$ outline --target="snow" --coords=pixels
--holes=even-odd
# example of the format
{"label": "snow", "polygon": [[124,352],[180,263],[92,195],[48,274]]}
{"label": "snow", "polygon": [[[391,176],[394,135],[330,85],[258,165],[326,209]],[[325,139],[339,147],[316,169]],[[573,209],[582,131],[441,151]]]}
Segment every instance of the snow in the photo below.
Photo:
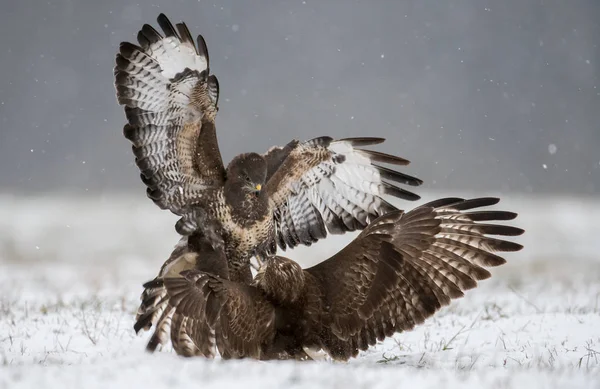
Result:
{"label": "snow", "polygon": [[[516,240],[525,245],[523,252],[505,255],[509,263],[492,271],[494,276],[411,332],[398,334],[347,363],[319,362],[274,362],[185,359],[165,351],[151,355],[143,352],[148,333],[136,337],[131,327],[143,281],[151,279],[178,240],[172,226],[177,218],[156,208],[142,196],[119,196],[109,194],[96,198],[34,197],[0,196],[0,388],[78,387],[127,388],[133,385],[147,388],[196,386],[206,388],[242,386],[246,388],[313,387],[419,388],[441,387],[506,388],[600,388],[600,244],[595,223],[600,217],[600,202],[578,198],[531,198],[508,195],[497,207],[521,213],[515,224],[526,229],[526,234]],[[335,236],[310,248],[302,248],[286,254],[307,266],[334,253],[352,238]],[[437,192],[426,197],[440,197]]]}

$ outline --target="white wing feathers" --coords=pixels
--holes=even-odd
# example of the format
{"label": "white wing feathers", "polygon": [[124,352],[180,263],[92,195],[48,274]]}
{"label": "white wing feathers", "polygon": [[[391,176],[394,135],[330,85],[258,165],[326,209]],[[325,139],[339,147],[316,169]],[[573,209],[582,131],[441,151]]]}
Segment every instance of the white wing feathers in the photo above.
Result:
{"label": "white wing feathers", "polygon": [[372,138],[343,139],[334,141],[329,138],[319,138],[304,142],[326,146],[333,156],[304,173],[299,181],[290,183],[291,194],[284,205],[279,207],[274,214],[278,231],[278,243],[283,249],[301,244],[309,245],[325,237],[327,233],[340,234],[348,231],[361,230],[373,219],[394,209],[383,197],[389,195],[408,200],[417,200],[419,196],[393,185],[389,181],[416,186],[422,184],[421,180],[375,164],[377,162],[405,165],[410,162],[400,158],[372,151],[354,148],[357,146],[380,143],[382,139]]}
{"label": "white wing feathers", "polygon": [[142,181],[148,186],[147,195],[163,209],[169,209],[178,215],[183,213],[187,203],[212,184],[210,177],[204,177],[195,168],[194,162],[195,152],[194,148],[200,132],[200,125],[185,126],[189,123],[198,123],[204,114],[200,107],[192,106],[194,93],[198,93],[199,85],[205,86],[209,97],[215,107],[218,96],[218,83],[215,76],[208,76],[209,59],[204,39],[199,35],[197,48],[187,27],[182,23],[173,26],[162,13],[157,19],[164,33],[164,37],[148,24],[144,25],[137,35],[139,46],[126,42],[121,43],[114,72],[118,100],[125,108],[128,123],[124,128],[124,136],[132,142],[136,162],[142,174]]}
{"label": "white wing feathers", "polygon": [[[119,102],[129,107],[157,113],[169,111],[169,118],[161,117],[149,124],[163,125],[168,123],[165,119],[173,119],[173,114],[185,112],[190,101],[190,93],[199,80],[199,75],[208,70],[208,57],[206,52],[198,52],[193,42],[185,35],[181,37],[174,35],[163,37],[153,28],[146,24],[137,36],[141,48],[127,42],[122,42],[117,60],[116,76],[119,71],[123,72],[121,77],[117,77],[117,86],[124,86],[118,90]],[[166,28],[165,34],[174,34],[174,30]],[[204,40],[199,37],[199,42]],[[184,76],[184,72],[190,74]]]}
{"label": "white wing feathers", "polygon": [[183,41],[178,37],[172,36],[168,36],[155,43],[150,44],[146,50],[148,55],[156,60],[161,69],[161,75],[167,80],[174,78],[179,73],[187,68],[198,71],[198,73],[208,69],[208,65],[207,58],[203,55],[199,55],[193,42]]}

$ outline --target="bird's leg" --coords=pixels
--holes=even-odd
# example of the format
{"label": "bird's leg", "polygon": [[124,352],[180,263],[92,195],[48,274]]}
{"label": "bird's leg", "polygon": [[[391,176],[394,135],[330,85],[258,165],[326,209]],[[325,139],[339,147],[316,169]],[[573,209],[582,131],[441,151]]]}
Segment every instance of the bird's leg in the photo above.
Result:
{"label": "bird's leg", "polygon": [[259,266],[259,268],[262,268],[264,265],[264,261],[262,260],[260,255],[257,255],[256,258],[257,262]]}
{"label": "bird's leg", "polygon": [[260,254],[256,254],[254,257],[256,260],[257,264],[250,262],[252,267],[257,271],[259,271],[263,268],[264,264],[264,260],[262,259]]}

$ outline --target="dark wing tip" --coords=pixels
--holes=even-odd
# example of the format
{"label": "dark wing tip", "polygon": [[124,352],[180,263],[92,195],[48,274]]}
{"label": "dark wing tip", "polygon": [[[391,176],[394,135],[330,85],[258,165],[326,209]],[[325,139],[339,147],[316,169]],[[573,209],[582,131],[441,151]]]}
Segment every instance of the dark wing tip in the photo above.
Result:
{"label": "dark wing tip", "polygon": [[157,333],[153,334],[148,343],[146,347],[146,351],[151,353],[155,352],[157,348],[160,343],[160,341],[157,334],[155,334]]}
{"label": "dark wing tip", "polygon": [[141,47],[145,49],[147,49],[150,45],[151,43],[149,39],[144,35],[142,31],[139,31],[137,35],[137,40]]}
{"label": "dark wing tip", "polygon": [[488,206],[495,205],[499,203],[500,199],[496,197],[480,197],[482,198],[477,198],[465,200],[460,205],[453,206],[460,210],[467,210],[475,208],[483,207]]}
{"label": "dark wing tip", "polygon": [[[125,71],[121,69],[120,69],[118,65],[114,70],[115,84],[115,86],[124,85],[128,82],[129,76],[129,74]],[[121,54],[117,54],[117,64],[119,60],[119,57],[122,57]]]}
{"label": "dark wing tip", "polygon": [[136,334],[137,334],[143,329],[147,330],[150,329],[152,324],[147,315],[144,315],[134,323],[134,327],[133,327]]}
{"label": "dark wing tip", "polygon": [[412,181],[408,182],[408,185],[413,186],[419,186],[423,184],[424,182],[424,181],[418,178],[413,176],[409,176],[411,180]]}
{"label": "dark wing tip", "polygon": [[133,126],[128,123],[127,125],[126,123],[123,129],[123,134],[126,139],[133,143],[137,141],[138,137],[137,133],[138,129],[137,127]]}
{"label": "dark wing tip", "polygon": [[503,211],[473,211],[471,212],[464,212],[464,214],[468,216],[471,220],[476,221],[488,221],[492,220],[501,221],[506,221],[513,220],[519,215],[515,212]]}
{"label": "dark wing tip", "polygon": [[187,43],[194,47],[197,55],[198,53],[198,49],[195,44],[192,36],[186,24],[182,22],[176,24],[176,27],[180,36],[182,41]]}
{"label": "dark wing tip", "polygon": [[476,225],[480,233],[487,235],[515,236],[519,236],[523,234],[524,230],[520,228],[516,227],[497,224],[481,224],[477,223]]}
{"label": "dark wing tip", "polygon": [[447,197],[449,198],[445,198],[434,200],[422,205],[422,207],[441,208],[449,206],[453,204],[459,203],[465,201],[465,199],[456,197]]}
{"label": "dark wing tip", "polygon": [[163,280],[159,278],[156,278],[152,280],[147,282],[142,285],[145,289],[151,288],[155,288],[164,286],[164,282]]}
{"label": "dark wing tip", "polygon": [[513,250],[510,250],[516,252],[518,251],[521,251],[524,247],[523,245],[516,243],[511,242],[512,244]]}
{"label": "dark wing tip", "polygon": [[163,194],[161,190],[153,188],[147,188],[147,196],[152,200],[157,201],[161,200]]}
{"label": "dark wing tip", "polygon": [[173,25],[163,12],[157,17],[157,21],[159,25],[165,34],[165,36],[169,37],[172,36],[181,39],[178,34]]}
{"label": "dark wing tip", "polygon": [[521,228],[510,226],[502,226],[500,231],[495,231],[495,233],[499,235],[512,236],[520,236],[524,234],[525,230]]}
{"label": "dark wing tip", "polygon": [[215,75],[211,75],[208,77],[208,81],[207,83],[209,96],[211,100],[215,106],[216,107],[218,106],[219,94],[220,91],[219,84],[217,77]]}
{"label": "dark wing tip", "polygon": [[210,69],[210,66],[209,55],[206,42],[203,36],[198,34],[197,39],[197,50],[200,56],[205,58],[207,65],[207,69]]}
{"label": "dark wing tip", "polygon": [[355,151],[370,159],[371,161],[376,162],[385,163],[393,165],[398,165],[405,166],[410,164],[410,161],[401,157],[376,151],[370,150],[359,149],[355,149]]}
{"label": "dark wing tip", "polygon": [[[494,197],[485,197],[469,199],[457,198],[452,197],[448,198],[444,198],[432,201],[428,203],[424,204],[424,206],[428,206],[434,208],[445,208],[450,207],[456,210],[462,211],[469,210],[476,208],[484,207],[494,205],[498,203],[501,199]],[[508,218],[511,215],[507,215]]]}
{"label": "dark wing tip", "polygon": [[[164,38],[162,36],[155,28],[148,24],[144,24],[138,34],[138,42],[142,45],[147,42],[150,44],[155,43]],[[140,35],[144,37],[140,41]]]}
{"label": "dark wing tip", "polygon": [[523,245],[509,241],[499,240],[497,240],[494,245],[494,247],[497,251],[502,252],[516,252],[521,250],[525,247]]}
{"label": "dark wing tip", "polygon": [[384,193],[389,195],[395,197],[405,200],[412,201],[416,201],[422,198],[414,193],[398,187],[386,182],[383,182],[384,189]]}
{"label": "dark wing tip", "polygon": [[404,184],[411,186],[419,186],[423,184],[423,181],[419,178],[402,173],[376,164],[371,164],[379,173],[382,178],[391,181]]}
{"label": "dark wing tip", "polygon": [[132,54],[139,51],[139,52],[143,52],[143,50],[140,46],[133,44],[134,43],[124,41],[119,44],[119,53],[126,58],[130,58]]}
{"label": "dark wing tip", "polygon": [[344,138],[337,140],[340,142],[345,142],[349,143],[353,146],[359,147],[364,146],[374,145],[383,143],[386,139],[385,138],[377,137],[353,137],[349,138]]}

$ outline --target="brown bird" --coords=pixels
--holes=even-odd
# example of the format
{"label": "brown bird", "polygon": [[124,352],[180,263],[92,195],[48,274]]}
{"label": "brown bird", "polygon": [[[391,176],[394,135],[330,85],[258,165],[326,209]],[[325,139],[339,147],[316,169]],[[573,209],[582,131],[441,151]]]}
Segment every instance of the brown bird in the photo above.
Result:
{"label": "brown bird", "polygon": [[418,200],[419,196],[398,187],[394,183],[416,186],[423,182],[419,179],[379,165],[383,163],[406,165],[410,162],[399,157],[359,148],[383,142],[382,138],[361,137],[335,140],[325,136],[303,142],[293,141],[282,147],[274,147],[264,154],[250,153],[238,155],[224,168],[217,141],[215,119],[218,111],[219,85],[217,78],[209,73],[209,56],[204,38],[199,34],[196,45],[185,23],[173,25],[162,13],[157,19],[164,36],[149,25],[144,25],[137,36],[139,45],[121,42],[114,72],[118,102],[124,106],[128,122],[124,128],[124,136],[133,143],[133,152],[149,197],[160,207],[181,216],[176,225],[178,233],[189,236],[188,243],[207,235],[213,245],[223,245],[228,260],[231,280],[250,283],[252,279],[249,263],[251,256],[274,254],[278,245],[283,248],[310,244],[326,237],[327,233],[339,234],[365,228],[369,221],[396,208],[383,199],[384,194],[408,200]]}
{"label": "brown bird", "polygon": [[[212,240],[202,236],[188,243],[188,237],[183,237],[176,246],[169,258],[160,269],[159,276],[144,285],[144,290],[141,297],[142,302],[136,315],[134,329],[137,333],[142,329],[147,331],[158,322],[153,334],[148,343],[147,350],[153,351],[160,345],[166,344],[171,337],[173,343],[182,355],[191,355],[186,340],[187,333],[175,334],[170,334],[170,328],[180,328],[182,316],[176,315],[174,319],[175,310],[168,305],[168,297],[166,288],[164,287],[163,278],[168,277],[178,277],[180,273],[189,270],[193,270],[210,273],[223,279],[229,279],[229,273],[227,259],[222,246],[215,250]],[[211,334],[211,328],[205,328],[196,336]],[[205,355],[211,350],[204,350]]]}
{"label": "brown bird", "polygon": [[[223,358],[247,357],[265,359],[307,358],[306,349],[322,350],[337,360],[346,360],[394,333],[410,330],[469,289],[476,287],[477,281],[489,278],[491,273],[485,268],[504,264],[506,260],[493,252],[510,252],[522,249],[521,245],[489,236],[517,236],[523,233],[522,229],[492,222],[514,219],[517,215],[513,212],[482,210],[478,208],[496,204],[499,198],[481,198],[471,199],[447,198],[428,203],[409,212],[393,211],[375,220],[351,243],[332,257],[315,266],[303,270],[295,261],[279,256],[269,256],[251,285],[232,282],[217,271],[190,267],[177,275],[171,272],[152,282],[166,287],[165,303],[167,312],[172,312],[170,337],[176,353],[187,356],[200,355],[212,358],[219,351]],[[163,322],[169,318],[163,314],[154,333],[162,332],[163,344],[167,339],[169,326]],[[149,349],[154,350],[157,344],[150,344]]]}

